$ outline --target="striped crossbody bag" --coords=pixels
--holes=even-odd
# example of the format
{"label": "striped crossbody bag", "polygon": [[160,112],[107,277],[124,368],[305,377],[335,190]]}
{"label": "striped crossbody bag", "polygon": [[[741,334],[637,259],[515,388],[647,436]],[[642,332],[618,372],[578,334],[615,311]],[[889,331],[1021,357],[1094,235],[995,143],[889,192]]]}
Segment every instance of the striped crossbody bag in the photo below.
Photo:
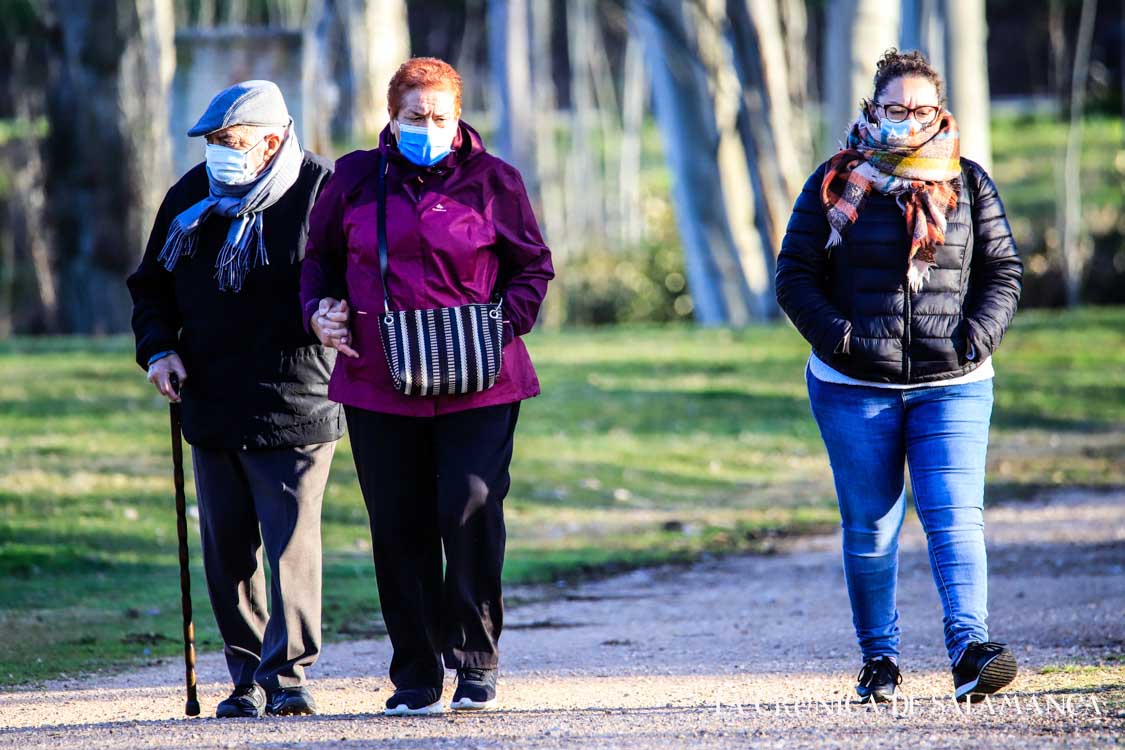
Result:
{"label": "striped crossbody bag", "polygon": [[496,297],[492,302],[422,310],[392,310],[387,288],[388,250],[386,227],[386,187],[387,157],[382,153],[378,178],[378,236],[380,268],[385,309],[380,319],[381,336],[385,355],[396,390],[405,395],[422,396],[454,395],[487,390],[495,384],[502,366],[503,330],[502,298]]}

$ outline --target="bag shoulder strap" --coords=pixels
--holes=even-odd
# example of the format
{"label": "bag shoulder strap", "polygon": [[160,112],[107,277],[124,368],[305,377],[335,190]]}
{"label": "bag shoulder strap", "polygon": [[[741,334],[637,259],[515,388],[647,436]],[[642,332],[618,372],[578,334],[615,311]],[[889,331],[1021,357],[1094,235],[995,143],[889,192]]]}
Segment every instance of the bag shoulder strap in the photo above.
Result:
{"label": "bag shoulder strap", "polygon": [[381,150],[378,174],[378,208],[377,229],[379,250],[380,272],[380,277],[383,288],[384,306],[384,313],[390,312],[389,293],[387,288],[388,256],[388,248],[386,227],[387,219],[386,199],[388,191],[386,187],[388,162],[385,150]]}

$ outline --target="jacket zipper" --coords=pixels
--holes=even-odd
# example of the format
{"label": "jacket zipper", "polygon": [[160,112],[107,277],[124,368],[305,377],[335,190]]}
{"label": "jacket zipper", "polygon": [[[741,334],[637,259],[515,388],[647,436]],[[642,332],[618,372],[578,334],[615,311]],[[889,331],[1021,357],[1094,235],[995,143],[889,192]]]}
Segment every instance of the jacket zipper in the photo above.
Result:
{"label": "jacket zipper", "polygon": [[905,376],[905,383],[910,383],[911,374],[910,357],[909,353],[911,344],[911,296],[908,282],[904,280],[903,284],[904,298],[904,331],[905,335],[903,355],[903,364]]}

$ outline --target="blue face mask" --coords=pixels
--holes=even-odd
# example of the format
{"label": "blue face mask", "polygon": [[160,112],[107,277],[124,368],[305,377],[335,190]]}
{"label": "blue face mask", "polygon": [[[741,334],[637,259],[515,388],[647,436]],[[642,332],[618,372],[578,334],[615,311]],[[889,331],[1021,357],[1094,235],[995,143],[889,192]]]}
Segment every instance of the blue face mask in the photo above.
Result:
{"label": "blue face mask", "polygon": [[410,161],[420,166],[431,166],[446,156],[450,152],[453,139],[457,129],[453,127],[444,129],[421,127],[408,125],[398,122],[398,147],[400,152]]}

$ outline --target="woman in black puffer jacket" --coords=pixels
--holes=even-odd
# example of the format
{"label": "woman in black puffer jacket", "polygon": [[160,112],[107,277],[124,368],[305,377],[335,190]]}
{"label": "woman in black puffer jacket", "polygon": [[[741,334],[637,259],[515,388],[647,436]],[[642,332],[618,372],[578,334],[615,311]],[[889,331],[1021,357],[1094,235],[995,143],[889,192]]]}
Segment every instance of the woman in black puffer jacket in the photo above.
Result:
{"label": "woman in black puffer jacket", "polygon": [[863,662],[856,689],[864,700],[888,700],[900,682],[898,613],[895,602],[898,533],[905,514],[904,464],[909,463],[915,507],[927,536],[933,573],[943,605],[945,637],[957,697],[977,698],[1010,684],[1017,670],[1011,650],[989,640],[987,625],[987,568],[983,532],[983,498],[988,430],[993,402],[991,358],[1013,316],[1020,293],[1022,266],[995,184],[981,166],[960,156],[956,121],[943,107],[941,78],[920,53],[889,50],[878,64],[873,96],[852,125],[844,148],[814,172],[797,200],[778,259],[776,281],[778,302],[813,349],[806,372],[811,405],[830,459],[842,518],[844,571]]}

